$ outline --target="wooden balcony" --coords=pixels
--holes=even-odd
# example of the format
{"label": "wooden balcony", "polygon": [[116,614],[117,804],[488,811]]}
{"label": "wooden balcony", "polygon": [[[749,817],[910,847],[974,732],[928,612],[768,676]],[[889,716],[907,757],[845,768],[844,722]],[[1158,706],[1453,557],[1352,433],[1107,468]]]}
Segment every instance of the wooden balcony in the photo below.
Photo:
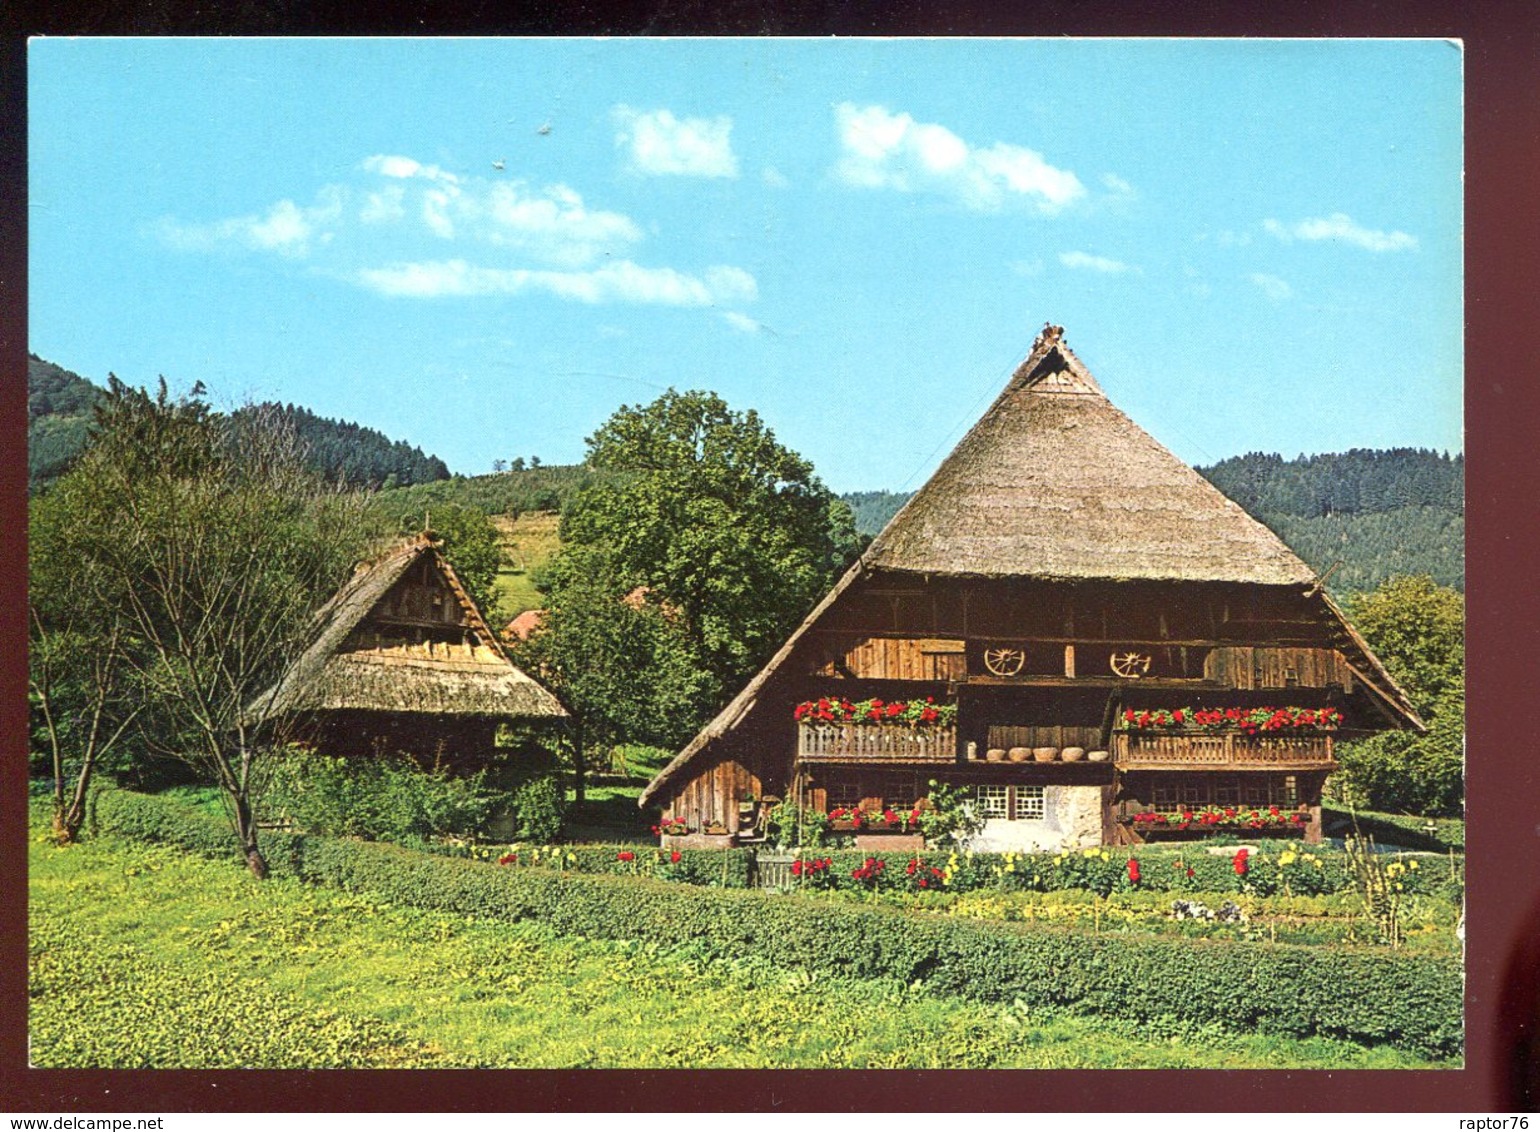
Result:
{"label": "wooden balcony", "polygon": [[1194,734],[1119,731],[1114,733],[1114,762],[1122,769],[1279,770],[1332,770],[1335,766],[1331,734],[1282,735]]}
{"label": "wooden balcony", "polygon": [[901,724],[803,724],[798,725],[798,760],[882,763],[950,763],[956,760],[957,740],[955,727],[926,727],[916,728]]}

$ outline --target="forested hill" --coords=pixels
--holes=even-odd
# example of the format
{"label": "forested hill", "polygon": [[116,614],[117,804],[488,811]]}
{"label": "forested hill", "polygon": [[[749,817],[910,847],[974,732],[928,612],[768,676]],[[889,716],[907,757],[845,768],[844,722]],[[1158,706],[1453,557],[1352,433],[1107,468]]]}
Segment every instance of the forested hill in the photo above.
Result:
{"label": "forested hill", "polygon": [[[1463,455],[1450,456],[1423,449],[1402,448],[1383,450],[1354,449],[1345,453],[1302,456],[1287,461],[1281,455],[1256,453],[1231,458],[1197,471],[1276,533],[1318,573],[1334,569],[1328,583],[1337,592],[1370,590],[1395,574],[1427,574],[1440,584],[1464,590]],[[909,498],[910,493],[867,491],[841,496],[853,508],[859,533],[873,537]]]}
{"label": "forested hill", "polygon": [[291,405],[263,404],[237,410],[235,417],[250,412],[273,411],[292,426],[307,450],[312,463],[329,479],[358,486],[381,487],[407,486],[449,479],[450,473],[444,462],[403,441],[393,441],[377,430],[346,421],[323,418],[302,407]]}
{"label": "forested hill", "polygon": [[[392,441],[379,431],[350,422],[327,419],[299,406],[270,405],[237,410],[236,415],[262,408],[275,410],[289,421],[309,451],[312,463],[329,478],[358,486],[393,486],[426,483],[450,477],[444,461],[402,441]],[[104,391],[82,377],[34,355],[28,355],[28,461],[29,491],[35,491],[62,473],[84,447],[95,404]]]}
{"label": "forested hill", "polygon": [[1402,448],[1383,450],[1354,449],[1345,453],[1303,456],[1287,461],[1277,454],[1251,453],[1197,469],[1217,487],[1252,514],[1288,515],[1309,518],[1337,515],[1387,512],[1406,507],[1433,507],[1463,514],[1463,454],[1451,456],[1425,449]]}
{"label": "forested hill", "polygon": [[59,476],[84,446],[93,408],[102,391],[76,374],[29,354],[28,363],[28,469],[29,491]]}

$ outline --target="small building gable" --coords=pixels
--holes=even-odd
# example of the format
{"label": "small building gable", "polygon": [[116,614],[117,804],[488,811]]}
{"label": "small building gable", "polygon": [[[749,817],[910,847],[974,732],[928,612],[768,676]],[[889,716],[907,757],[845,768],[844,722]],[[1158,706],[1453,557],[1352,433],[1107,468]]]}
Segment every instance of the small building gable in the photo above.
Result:
{"label": "small building gable", "polygon": [[448,721],[475,722],[478,733],[502,720],[561,720],[567,713],[552,693],[513,665],[435,541],[426,533],[372,562],[363,565],[319,613],[316,640],[280,681],[253,702],[254,713],[267,718],[281,715],[396,717],[392,731],[407,735],[414,728],[425,733]]}

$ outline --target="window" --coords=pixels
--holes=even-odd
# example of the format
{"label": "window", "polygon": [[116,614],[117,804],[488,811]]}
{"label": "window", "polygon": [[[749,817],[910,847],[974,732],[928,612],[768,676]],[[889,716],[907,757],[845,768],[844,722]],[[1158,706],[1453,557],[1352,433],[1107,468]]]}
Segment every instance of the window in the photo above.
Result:
{"label": "window", "polygon": [[987,819],[1000,820],[1041,820],[1046,816],[1045,799],[1045,788],[1041,786],[1015,786],[981,785],[976,788],[975,800],[980,814]]}
{"label": "window", "polygon": [[1174,783],[1159,782],[1152,787],[1152,804],[1157,807],[1173,807],[1179,804],[1181,800],[1179,787]]}
{"label": "window", "polygon": [[1008,819],[1010,815],[1009,786],[980,785],[976,789],[976,802],[980,815],[987,819]]}
{"label": "window", "polygon": [[881,798],[884,806],[899,811],[907,812],[912,809],[920,795],[918,790],[916,776],[908,772],[884,772],[877,784],[877,796]]}
{"label": "window", "polygon": [[1041,786],[1018,786],[1013,788],[1015,792],[1015,819],[1020,820],[1039,820],[1045,818],[1045,788]]}
{"label": "window", "polygon": [[1221,806],[1232,806],[1239,805],[1241,798],[1241,793],[1238,781],[1234,779],[1223,779],[1214,784],[1214,804]]}
{"label": "window", "polygon": [[830,811],[841,808],[853,809],[858,807],[863,797],[858,780],[853,776],[829,782],[826,788],[827,807]]}
{"label": "window", "polygon": [[1266,783],[1250,780],[1245,784],[1244,793],[1245,803],[1250,806],[1258,806],[1266,803],[1268,791]]}
{"label": "window", "polygon": [[1182,788],[1182,801],[1189,805],[1203,805],[1208,803],[1209,799],[1208,783],[1204,782],[1190,782],[1184,784]]}
{"label": "window", "polygon": [[1286,775],[1276,784],[1275,795],[1275,801],[1279,804],[1295,805],[1298,801],[1297,777],[1293,775]]}

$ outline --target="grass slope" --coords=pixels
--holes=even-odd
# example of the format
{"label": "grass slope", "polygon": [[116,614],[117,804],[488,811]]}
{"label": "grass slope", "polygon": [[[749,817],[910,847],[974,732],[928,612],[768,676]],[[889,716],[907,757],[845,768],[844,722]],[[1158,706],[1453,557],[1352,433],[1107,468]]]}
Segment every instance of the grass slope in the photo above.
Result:
{"label": "grass slope", "polygon": [[548,511],[534,511],[512,517],[501,515],[490,517],[498,532],[503,561],[494,584],[500,605],[510,618],[526,610],[542,608],[543,598],[533,581],[533,574],[548,562],[559,546],[559,515]]}
{"label": "grass slope", "polygon": [[59,850],[39,835],[30,846],[32,1061],[39,1066],[238,1066],[768,1067],[981,1067],[1428,1068],[1450,1064],[1328,1039],[1290,1040],[1163,1020],[1138,1024],[924,997],[895,984],[817,979],[750,961],[708,961],[679,947],[562,938],[537,925],[514,926],[393,906],[280,878],[261,883],[229,865],[187,857],[165,848],[103,840]]}

